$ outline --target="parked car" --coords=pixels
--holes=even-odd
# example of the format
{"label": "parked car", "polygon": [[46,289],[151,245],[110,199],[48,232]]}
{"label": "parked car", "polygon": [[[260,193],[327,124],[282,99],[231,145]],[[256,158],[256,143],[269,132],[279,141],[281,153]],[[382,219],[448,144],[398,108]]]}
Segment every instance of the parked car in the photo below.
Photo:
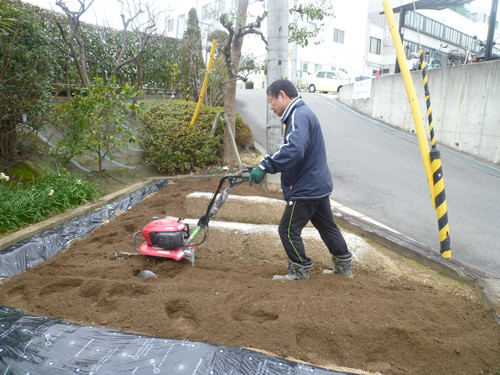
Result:
{"label": "parked car", "polygon": [[342,86],[350,83],[348,77],[344,72],[340,71],[318,71],[309,84],[308,88],[309,92],[313,92],[317,91],[324,92],[339,92]]}

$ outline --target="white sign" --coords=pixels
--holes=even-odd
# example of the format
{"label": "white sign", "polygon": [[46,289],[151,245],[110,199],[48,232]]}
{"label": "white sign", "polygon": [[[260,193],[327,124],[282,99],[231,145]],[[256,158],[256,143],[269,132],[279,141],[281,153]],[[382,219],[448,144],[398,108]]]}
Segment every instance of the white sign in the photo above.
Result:
{"label": "white sign", "polygon": [[370,98],[371,93],[371,89],[372,79],[368,79],[360,81],[354,83],[353,92],[352,91],[353,99],[366,99]]}

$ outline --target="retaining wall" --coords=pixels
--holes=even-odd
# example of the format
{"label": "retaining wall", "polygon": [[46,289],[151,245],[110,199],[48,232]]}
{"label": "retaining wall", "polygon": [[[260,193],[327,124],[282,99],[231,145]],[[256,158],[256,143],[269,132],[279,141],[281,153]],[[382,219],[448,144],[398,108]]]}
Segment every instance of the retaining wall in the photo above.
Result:
{"label": "retaining wall", "polygon": [[[438,143],[493,163],[500,164],[500,61],[486,62],[427,70],[431,105],[436,139]],[[353,99],[354,84],[344,86],[339,94],[339,101],[355,110],[376,120],[410,132],[416,132],[407,95],[403,80],[400,74],[376,77],[371,82],[370,98],[364,99]],[[418,97],[422,116],[428,133],[427,111],[424,93],[422,75],[420,71],[413,71],[411,74]]]}

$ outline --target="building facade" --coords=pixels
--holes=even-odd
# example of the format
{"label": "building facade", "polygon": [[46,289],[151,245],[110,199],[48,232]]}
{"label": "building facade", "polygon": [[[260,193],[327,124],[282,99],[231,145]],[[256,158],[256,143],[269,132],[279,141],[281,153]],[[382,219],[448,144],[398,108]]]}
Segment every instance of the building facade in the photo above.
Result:
{"label": "building facade", "polygon": [[[353,80],[357,77],[373,77],[378,75],[394,73],[396,68],[396,56],[380,0],[357,0],[353,3],[342,0],[329,0],[334,9],[335,15],[327,21],[316,37],[309,40],[305,48],[290,43],[289,58],[289,66],[290,78],[302,86],[319,70],[345,71]],[[409,60],[419,49],[423,49],[426,62],[430,68],[472,62],[481,50],[480,41],[486,41],[488,26],[488,9],[473,7],[467,4],[457,10],[412,10],[405,12],[404,23],[401,32],[403,44]],[[177,3],[170,12],[167,22],[167,36],[181,38],[186,27],[187,14],[192,7],[196,9],[204,42],[209,46],[208,35],[214,30],[223,29],[218,20],[222,13],[233,11],[237,8],[237,0],[187,0],[182,3]],[[267,58],[266,47],[260,36],[248,34],[243,44],[243,54],[250,54],[263,63]],[[265,12],[267,0],[249,0],[247,23]],[[288,22],[296,22],[311,29],[319,27],[317,22],[299,21],[290,13]],[[266,84],[264,75],[260,74],[251,76],[256,88],[263,88]],[[394,1],[391,5],[395,7],[412,2],[408,0]],[[260,31],[266,36],[268,24],[265,20]],[[289,0],[289,6],[293,7],[299,0]],[[497,29],[495,36],[500,41],[500,33]],[[396,22],[399,22],[400,13],[396,13]],[[328,0],[315,0],[323,3]],[[497,48],[492,52],[499,53]]]}

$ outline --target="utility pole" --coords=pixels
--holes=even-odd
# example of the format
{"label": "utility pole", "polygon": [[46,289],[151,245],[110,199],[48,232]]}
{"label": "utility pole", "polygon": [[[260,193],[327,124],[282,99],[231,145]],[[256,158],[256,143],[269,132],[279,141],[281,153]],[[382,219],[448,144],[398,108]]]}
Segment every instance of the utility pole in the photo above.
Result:
{"label": "utility pole", "polygon": [[[268,86],[277,79],[288,77],[288,0],[273,0],[268,2],[268,34],[267,38],[268,42],[268,65],[267,84]],[[266,151],[270,154],[274,153],[282,143],[282,124],[279,118],[272,112],[268,103],[267,108]],[[268,174],[266,181],[267,187],[272,190],[277,190],[281,188],[279,174]]]}
{"label": "utility pole", "polygon": [[487,42],[485,48],[485,61],[487,61],[491,60],[492,56],[492,52],[494,36],[496,22],[498,6],[498,0],[492,0],[492,3],[490,13],[489,26],[488,31]]}
{"label": "utility pole", "polygon": [[[297,67],[297,44],[294,40],[291,44],[291,68],[290,77],[289,79],[297,86],[298,86]],[[298,22],[298,17],[297,12],[293,12],[293,17],[292,22],[295,24],[299,23]],[[298,4],[298,0],[294,0],[294,8],[297,9]]]}

